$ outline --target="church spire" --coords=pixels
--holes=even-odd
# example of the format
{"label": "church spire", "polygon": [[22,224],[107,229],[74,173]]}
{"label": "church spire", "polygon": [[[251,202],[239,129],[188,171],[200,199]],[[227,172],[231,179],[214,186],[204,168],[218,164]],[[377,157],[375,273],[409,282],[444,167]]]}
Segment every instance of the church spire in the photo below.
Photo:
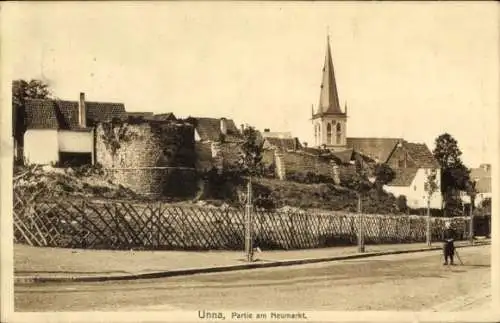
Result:
{"label": "church spire", "polygon": [[336,83],[334,70],[331,53],[330,43],[329,39],[329,35],[327,35],[327,46],[324,65],[323,70],[322,81],[320,94],[320,98],[318,107],[317,114],[342,114],[339,102],[338,93]]}

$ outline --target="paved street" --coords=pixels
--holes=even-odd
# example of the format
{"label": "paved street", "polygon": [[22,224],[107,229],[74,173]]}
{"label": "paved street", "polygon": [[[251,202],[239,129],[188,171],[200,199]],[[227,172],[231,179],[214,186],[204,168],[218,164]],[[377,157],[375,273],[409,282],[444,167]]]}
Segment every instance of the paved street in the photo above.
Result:
{"label": "paved street", "polygon": [[20,284],[15,286],[15,311],[89,311],[94,310],[115,311],[182,310],[228,310],[232,309],[291,310],[407,310],[414,311],[434,309],[439,311],[485,309],[490,299],[490,246],[459,249],[464,266],[444,266],[437,251],[359,259],[307,265],[208,274],[160,279],[93,283],[60,283]]}

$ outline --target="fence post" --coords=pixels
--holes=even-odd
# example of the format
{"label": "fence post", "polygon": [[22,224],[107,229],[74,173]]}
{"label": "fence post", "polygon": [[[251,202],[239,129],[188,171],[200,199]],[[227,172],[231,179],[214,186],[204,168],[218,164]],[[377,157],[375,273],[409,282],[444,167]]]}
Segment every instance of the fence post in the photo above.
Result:
{"label": "fence post", "polygon": [[358,233],[358,252],[360,253],[364,253],[365,251],[364,238],[364,218],[362,214],[362,207],[361,196],[358,192],[358,226],[359,224]]}
{"label": "fence post", "polygon": [[245,235],[245,244],[246,258],[248,262],[253,262],[253,257],[252,234],[252,185],[250,179],[247,186],[247,201],[245,209],[245,228],[246,226]]}

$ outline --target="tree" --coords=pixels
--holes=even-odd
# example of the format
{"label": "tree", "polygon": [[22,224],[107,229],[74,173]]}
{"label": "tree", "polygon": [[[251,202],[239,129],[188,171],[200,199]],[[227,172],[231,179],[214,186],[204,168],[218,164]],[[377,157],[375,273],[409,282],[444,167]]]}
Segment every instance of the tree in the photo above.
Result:
{"label": "tree", "polygon": [[427,196],[427,215],[426,222],[427,226],[426,233],[426,241],[428,246],[430,246],[432,242],[431,229],[430,203],[433,195],[440,189],[437,182],[437,173],[436,169],[432,169],[427,176],[426,181],[424,185]]}
{"label": "tree", "polygon": [[26,98],[39,99],[44,99],[50,97],[51,93],[49,89],[49,85],[43,81],[33,79],[29,81],[30,82],[21,79],[19,80],[14,80],[12,83],[12,102],[13,106],[18,107],[22,106]]}
{"label": "tree", "polygon": [[363,162],[359,159],[356,163],[356,171],[352,179],[351,187],[357,192],[358,204],[358,219],[359,223],[358,244],[358,252],[365,252],[364,241],[364,223],[362,215],[362,199],[363,195],[367,193],[372,187],[372,183],[369,181],[367,172],[363,166]]}
{"label": "tree", "polygon": [[469,171],[462,162],[461,157],[462,153],[459,148],[456,140],[450,135],[450,134],[446,133],[441,135],[436,139],[433,154],[441,168],[441,190],[443,194],[443,202],[446,209],[453,195],[456,195],[458,191],[465,190],[469,179]]}
{"label": "tree", "polygon": [[377,163],[375,166],[374,170],[375,180],[375,186],[379,192],[381,192],[383,188],[383,186],[390,182],[394,179],[395,175],[394,171],[393,170],[390,166],[385,163]]}
{"label": "tree", "polygon": [[262,161],[263,142],[260,142],[258,138],[257,131],[252,127],[246,127],[243,132],[243,142],[240,147],[240,154],[238,162],[238,166],[241,172],[246,175],[253,176],[262,176],[264,169]]}

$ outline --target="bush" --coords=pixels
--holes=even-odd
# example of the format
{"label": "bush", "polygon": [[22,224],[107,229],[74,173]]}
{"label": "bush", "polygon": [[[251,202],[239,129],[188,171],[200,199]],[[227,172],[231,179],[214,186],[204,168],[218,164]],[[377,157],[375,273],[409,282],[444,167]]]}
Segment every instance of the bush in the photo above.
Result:
{"label": "bush", "polygon": [[397,207],[399,212],[405,213],[408,210],[407,199],[405,195],[401,195],[397,197],[396,202]]}

